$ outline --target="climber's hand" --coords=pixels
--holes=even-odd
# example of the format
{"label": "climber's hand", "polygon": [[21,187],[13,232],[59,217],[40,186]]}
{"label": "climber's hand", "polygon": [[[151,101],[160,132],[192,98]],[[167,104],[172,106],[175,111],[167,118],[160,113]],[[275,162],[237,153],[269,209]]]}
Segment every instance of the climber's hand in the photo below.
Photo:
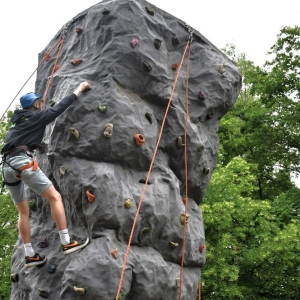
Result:
{"label": "climber's hand", "polygon": [[91,89],[91,88],[88,82],[82,82],[74,92],[75,95],[78,96],[84,91]]}

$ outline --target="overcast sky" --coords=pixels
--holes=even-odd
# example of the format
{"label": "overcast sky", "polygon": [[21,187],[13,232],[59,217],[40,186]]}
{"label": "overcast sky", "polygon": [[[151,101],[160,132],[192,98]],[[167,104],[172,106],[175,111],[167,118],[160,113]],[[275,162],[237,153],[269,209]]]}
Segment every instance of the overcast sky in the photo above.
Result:
{"label": "overcast sky", "polygon": [[[227,44],[232,43],[236,45],[238,53],[246,53],[248,58],[261,67],[267,58],[267,52],[276,41],[277,35],[283,26],[300,26],[300,0],[253,0],[249,1],[233,0],[212,0],[208,1],[188,0],[150,0],[149,2],[180,19],[196,29],[216,46],[221,49]],[[0,16],[1,39],[0,55],[1,61],[0,77],[1,91],[0,110],[1,116],[26,81],[38,66],[38,54],[44,50],[50,41],[61,28],[66,23],[82,11],[100,2],[93,0],[76,1],[72,0],[53,0],[49,1],[25,0],[27,1],[19,0],[15,1],[1,1],[1,18]],[[15,102],[19,101],[20,96],[28,92],[34,91],[34,84],[36,76],[34,75],[20,93]],[[14,110],[14,104],[9,109]]]}

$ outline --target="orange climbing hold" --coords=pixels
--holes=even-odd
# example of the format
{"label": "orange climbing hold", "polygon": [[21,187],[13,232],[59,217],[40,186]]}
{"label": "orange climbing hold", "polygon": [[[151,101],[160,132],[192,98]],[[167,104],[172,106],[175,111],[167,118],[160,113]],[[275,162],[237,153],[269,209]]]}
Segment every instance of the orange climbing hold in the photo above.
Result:
{"label": "orange climbing hold", "polygon": [[95,195],[94,195],[88,191],[86,191],[87,198],[90,203],[92,203],[95,199]]}
{"label": "orange climbing hold", "polygon": [[46,52],[45,55],[45,61],[49,61],[51,57],[50,53],[48,52]]}
{"label": "orange climbing hold", "polygon": [[136,134],[134,137],[136,145],[140,146],[141,145],[145,142],[145,137],[144,139],[143,135],[139,134]]}
{"label": "orange climbing hold", "polygon": [[56,63],[53,69],[53,72],[56,72],[59,68],[60,66],[57,64]]}
{"label": "orange climbing hold", "polygon": [[69,61],[71,62],[71,64],[76,66],[80,64],[83,60],[81,59],[77,59]]}
{"label": "orange climbing hold", "polygon": [[118,256],[118,250],[116,247],[115,249],[111,251],[111,254],[116,260]]}

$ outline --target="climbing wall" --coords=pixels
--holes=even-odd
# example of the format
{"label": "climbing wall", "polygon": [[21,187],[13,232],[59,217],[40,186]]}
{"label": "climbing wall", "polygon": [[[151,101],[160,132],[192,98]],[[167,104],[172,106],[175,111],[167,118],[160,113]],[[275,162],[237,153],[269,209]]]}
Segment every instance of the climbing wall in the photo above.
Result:
{"label": "climbing wall", "polygon": [[[241,87],[241,76],[235,65],[202,35],[177,18],[142,0],[105,0],[81,13],[65,24],[39,56],[39,62],[45,61],[37,71],[36,92],[46,96],[46,108],[55,105],[64,97],[72,93],[81,82],[88,81],[92,89],[87,91],[47,128],[42,147],[36,156],[40,166],[62,195],[66,211],[69,231],[73,237],[90,237],[91,243],[81,251],[65,256],[62,252],[58,234],[51,216],[49,204],[40,197],[29,191],[32,244],[37,252],[48,257],[45,266],[26,269],[24,265],[24,253],[21,240],[17,240],[12,259],[12,286],[11,299],[68,299],[114,300],[119,289],[118,299],[137,300],[172,300],[176,299],[195,300],[202,266],[205,262],[205,239],[202,213],[199,206],[204,196],[216,162],[219,142],[217,132],[220,118],[233,106]],[[188,93],[189,111],[186,143],[184,137],[186,117],[186,79],[188,67],[188,49],[183,57],[188,42],[190,42],[190,53]],[[120,280],[133,222],[136,217],[136,224],[121,286]],[[163,122],[164,126],[151,173],[146,184],[146,179]],[[184,152],[186,144],[188,179],[186,188]],[[163,119],[171,96],[172,100],[165,123]],[[60,52],[54,47],[58,41],[63,41]],[[172,91],[177,74],[178,78],[176,88]],[[181,268],[183,248],[184,246],[184,262]],[[136,209],[142,200],[139,214]]]}

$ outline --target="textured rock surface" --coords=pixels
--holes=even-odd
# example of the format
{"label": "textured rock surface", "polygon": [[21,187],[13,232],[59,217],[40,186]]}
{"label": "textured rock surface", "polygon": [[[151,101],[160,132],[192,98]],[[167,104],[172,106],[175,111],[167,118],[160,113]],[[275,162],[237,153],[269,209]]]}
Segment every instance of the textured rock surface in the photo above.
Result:
{"label": "textured rock surface", "polygon": [[[45,107],[50,106],[50,99],[58,102],[73,91],[81,81],[88,81],[93,89],[85,93],[48,127],[42,148],[36,155],[40,166],[63,196],[70,233],[75,236],[89,236],[92,242],[83,250],[65,257],[61,251],[59,237],[50,213],[49,204],[31,191],[29,199],[35,200],[35,207],[31,211],[32,242],[38,252],[47,256],[47,263],[39,268],[25,269],[22,244],[19,238],[14,250],[11,272],[19,274],[19,281],[12,284],[11,299],[40,299],[39,288],[49,291],[48,299],[89,299],[106,300],[115,299],[117,292],[128,239],[143,187],[139,181],[146,177],[176,73],[172,68],[173,63],[179,63],[188,39],[188,33],[184,22],[142,0],[102,1],[76,16],[70,25],[58,63],[60,67],[55,73]],[[179,218],[184,212],[184,148],[177,147],[177,139],[184,134],[186,61],[185,59],[169,112],[157,156],[137,222],[122,288],[122,299],[177,299],[179,291],[175,280],[180,277],[180,270],[183,228]],[[220,119],[234,104],[241,86],[241,77],[235,65],[196,30],[191,47],[191,60],[189,80],[188,160],[189,172],[188,188],[189,204],[187,212],[190,216],[187,229],[182,298],[188,300],[196,298],[201,265],[205,264],[205,248],[201,253],[198,247],[205,244],[202,213],[199,205],[205,194],[212,171],[216,163],[218,148],[218,124]],[[50,60],[37,71],[36,92],[43,94],[56,58],[54,53]],[[64,26],[39,56],[39,62],[60,38]],[[113,124],[112,137],[104,137],[104,130],[107,123]],[[142,134],[146,141],[140,146],[135,145],[134,134]],[[38,249],[39,238],[47,238],[49,247]],[[73,286],[86,288],[84,297],[74,292]],[[79,131],[80,136],[77,140],[68,130],[72,127]],[[87,191],[96,196],[92,203],[87,200]],[[126,199],[131,199],[132,206],[127,209],[124,205]],[[181,43],[176,45],[171,41],[176,35]],[[106,106],[106,112],[100,112],[99,103]],[[160,48],[154,45],[155,38],[161,40]],[[144,7],[152,7],[154,15],[149,14]],[[138,44],[133,48],[131,44],[132,39],[138,39]],[[52,265],[57,266],[54,273],[47,272]],[[199,99],[198,95],[201,90],[207,99]],[[152,115],[152,123],[145,117],[146,112]],[[169,241],[180,244],[175,248],[170,247]],[[110,252],[117,248],[117,255],[115,259]],[[145,66],[145,61],[153,68],[150,72]],[[83,30],[81,34],[76,33],[76,27]],[[70,61],[82,59],[79,64]],[[221,64],[226,71],[220,72]],[[111,12],[105,14],[105,8]]]}

